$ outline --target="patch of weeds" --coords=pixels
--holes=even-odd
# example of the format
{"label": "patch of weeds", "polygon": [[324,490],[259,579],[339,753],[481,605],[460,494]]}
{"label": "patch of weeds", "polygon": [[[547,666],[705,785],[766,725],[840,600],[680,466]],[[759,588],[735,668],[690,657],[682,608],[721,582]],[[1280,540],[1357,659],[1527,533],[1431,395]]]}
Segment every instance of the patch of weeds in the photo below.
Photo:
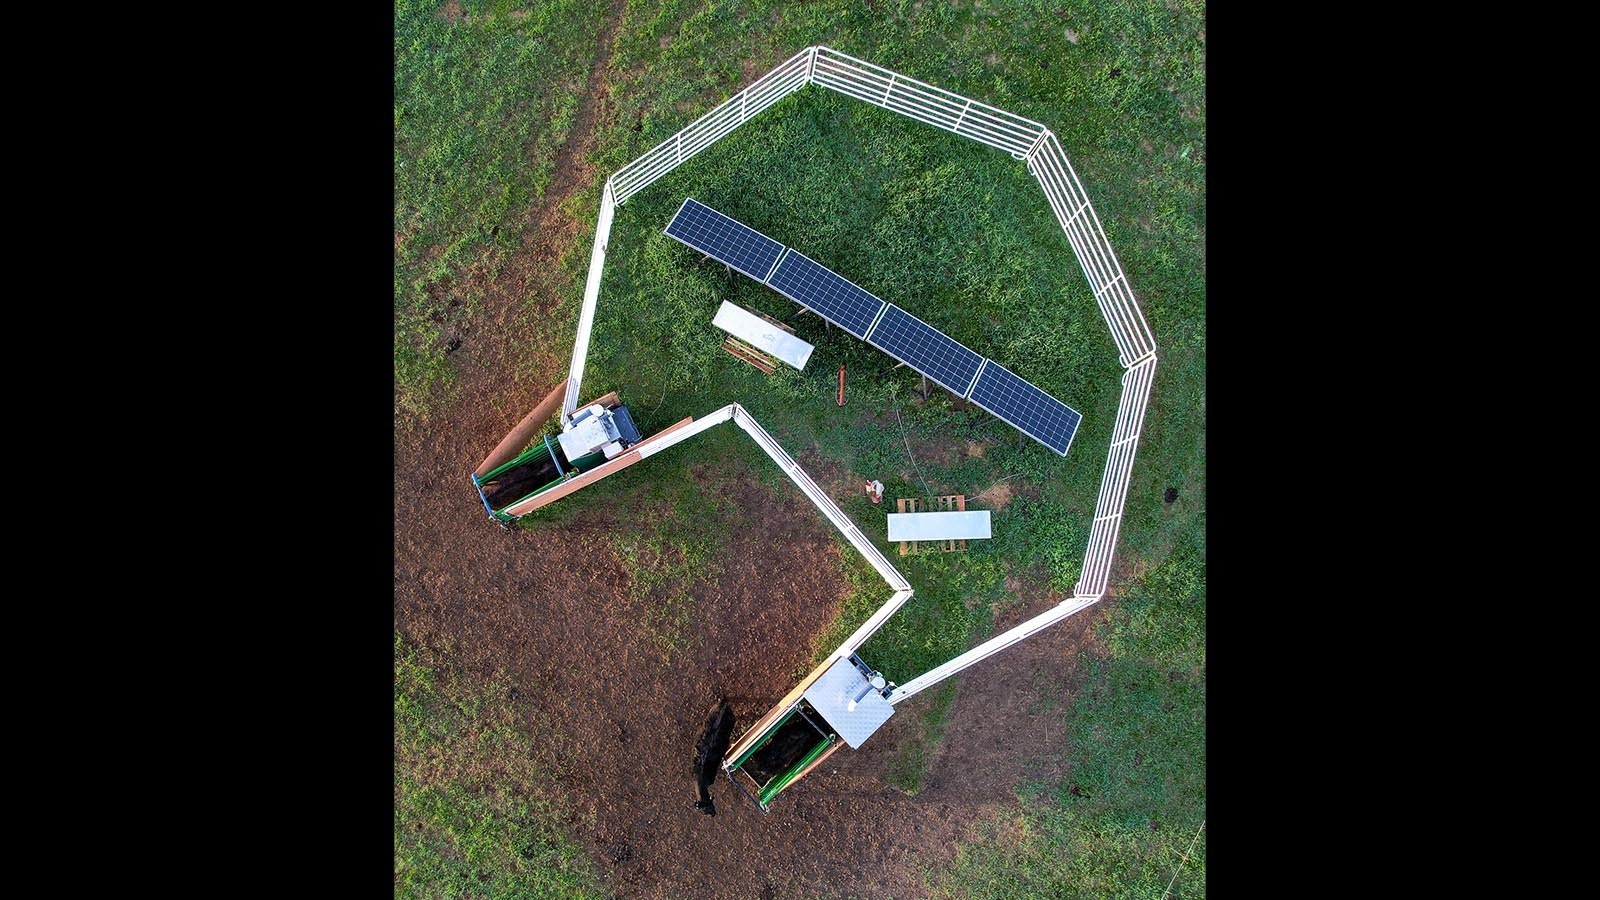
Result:
{"label": "patch of weeds", "polygon": [[567,137],[596,47],[604,5],[570,0],[552,0],[512,14],[510,9],[475,7],[456,19],[440,15],[437,0],[396,0],[394,36],[394,364],[396,412],[423,417],[452,377],[447,355],[471,317],[470,303],[461,286],[463,270],[488,251],[519,248],[520,224],[532,204],[544,195],[559,146]]}

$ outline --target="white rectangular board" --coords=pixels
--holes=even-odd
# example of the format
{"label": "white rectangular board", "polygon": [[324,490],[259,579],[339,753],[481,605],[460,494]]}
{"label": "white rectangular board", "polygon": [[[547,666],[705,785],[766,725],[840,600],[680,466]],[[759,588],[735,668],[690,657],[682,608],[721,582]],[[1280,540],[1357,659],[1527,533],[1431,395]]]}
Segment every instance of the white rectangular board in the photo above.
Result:
{"label": "white rectangular board", "polygon": [[888,514],[888,541],[923,541],[991,538],[990,510],[964,511],[901,513]]}
{"label": "white rectangular board", "polygon": [[723,301],[713,320],[714,325],[756,348],[799,370],[803,370],[814,347],[810,344],[769,322],[727,301]]}

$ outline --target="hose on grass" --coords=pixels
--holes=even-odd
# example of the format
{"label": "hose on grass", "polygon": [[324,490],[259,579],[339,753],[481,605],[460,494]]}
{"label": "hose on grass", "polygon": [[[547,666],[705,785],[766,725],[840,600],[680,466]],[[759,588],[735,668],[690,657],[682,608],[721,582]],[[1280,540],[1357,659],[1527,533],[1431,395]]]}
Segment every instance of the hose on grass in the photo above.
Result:
{"label": "hose on grass", "polygon": [[893,402],[908,457],[913,467],[924,486],[928,505],[930,509],[934,507],[933,495],[929,486],[916,463],[909,444],[909,439],[900,412],[897,399],[891,394],[891,401]]}

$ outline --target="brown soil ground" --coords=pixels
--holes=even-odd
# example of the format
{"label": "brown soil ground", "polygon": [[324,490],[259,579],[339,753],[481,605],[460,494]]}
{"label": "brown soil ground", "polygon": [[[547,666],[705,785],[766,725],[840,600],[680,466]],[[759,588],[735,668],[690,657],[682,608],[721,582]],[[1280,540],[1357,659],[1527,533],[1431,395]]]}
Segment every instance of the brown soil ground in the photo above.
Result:
{"label": "brown soil ground", "polygon": [[[562,528],[503,531],[489,521],[467,477],[486,452],[565,374],[566,362],[533,335],[526,304],[553,306],[555,261],[593,228],[560,213],[561,201],[600,180],[587,160],[605,97],[604,79],[614,34],[608,33],[546,196],[525,222],[523,253],[463,273],[486,297],[477,325],[453,356],[462,388],[425,421],[397,424],[395,454],[395,626],[411,641],[449,650],[456,665],[472,676],[505,670],[556,774],[554,789],[576,840],[588,847],[610,893],[618,897],[913,897],[926,895],[922,873],[949,863],[959,841],[974,839],[985,825],[1013,821],[1019,784],[1057,781],[1065,772],[1031,770],[1034,759],[1058,755],[1066,740],[1059,710],[1076,696],[1078,650],[1088,646],[1099,610],[1090,610],[964,673],[945,733],[916,797],[887,786],[881,776],[922,725],[918,700],[909,701],[860,751],[840,750],[818,771],[780,795],[769,815],[757,811],[722,778],[711,790],[719,815],[707,818],[693,808],[692,754],[707,712],[719,695],[729,696],[738,719],[735,738],[808,670],[813,639],[837,610],[844,590],[826,521],[797,493],[778,502],[753,477],[725,478],[696,472],[736,499],[730,538],[717,578],[694,586],[693,618],[682,647],[668,656],[641,622],[647,600],[634,599],[611,537],[616,511],[589,510]],[[1001,612],[996,628],[1008,627],[1059,599],[1025,588],[1032,600]],[[657,468],[649,477],[686,477],[671,456],[638,464]],[[707,398],[708,409],[734,398]],[[612,31],[622,8],[613,2]]]}

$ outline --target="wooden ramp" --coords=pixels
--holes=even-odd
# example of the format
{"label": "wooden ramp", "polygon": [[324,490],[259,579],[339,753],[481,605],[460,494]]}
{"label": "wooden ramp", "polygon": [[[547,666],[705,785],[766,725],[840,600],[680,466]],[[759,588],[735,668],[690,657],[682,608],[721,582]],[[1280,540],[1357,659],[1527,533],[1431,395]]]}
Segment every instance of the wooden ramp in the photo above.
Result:
{"label": "wooden ramp", "polygon": [[[917,498],[900,498],[896,499],[897,513],[907,513],[945,511],[966,511],[964,494],[937,497],[935,506],[931,508],[923,501]],[[899,541],[899,555],[932,552],[967,552],[966,539],[942,541]]]}

